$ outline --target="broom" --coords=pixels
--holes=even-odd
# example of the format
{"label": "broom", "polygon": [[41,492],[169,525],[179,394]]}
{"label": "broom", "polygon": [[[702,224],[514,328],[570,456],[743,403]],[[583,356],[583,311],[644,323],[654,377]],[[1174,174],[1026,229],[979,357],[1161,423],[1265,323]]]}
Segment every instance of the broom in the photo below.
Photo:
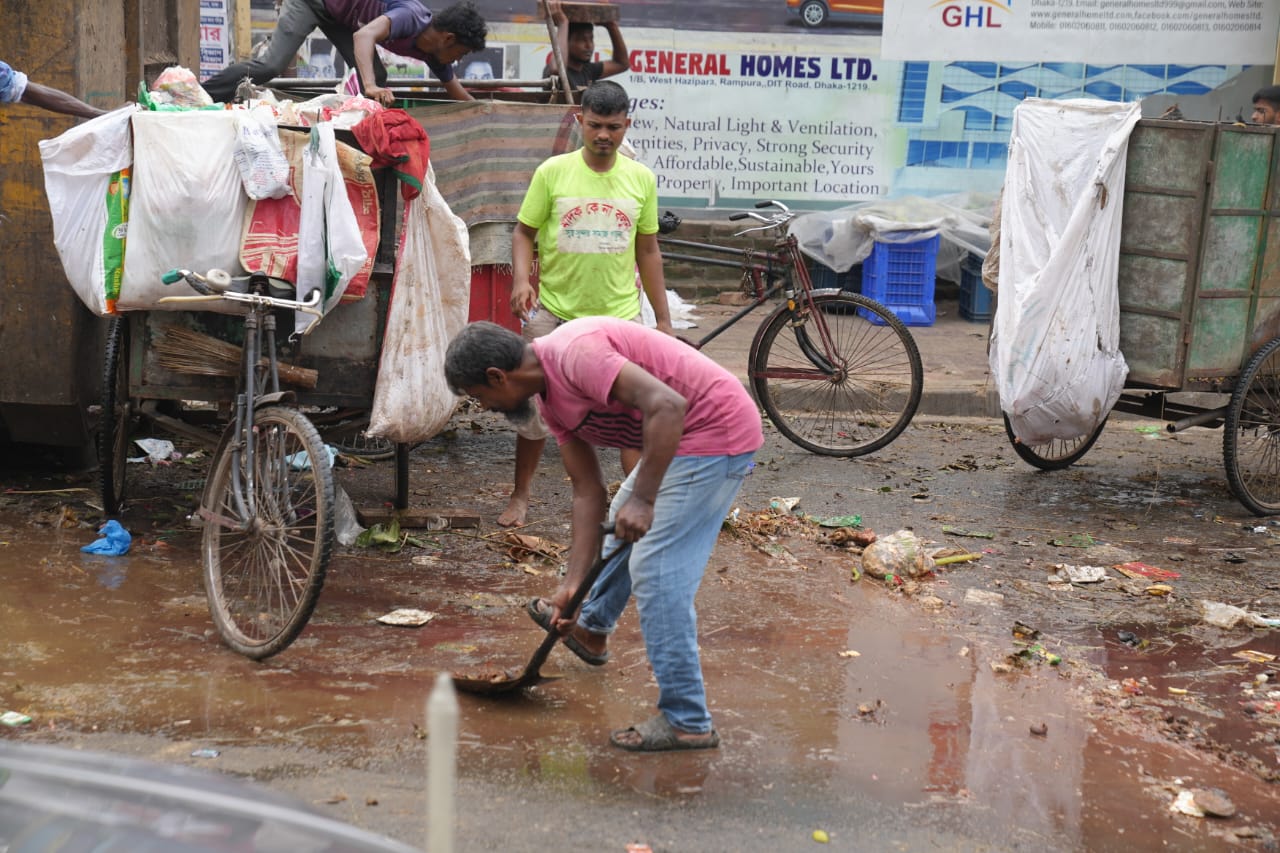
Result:
{"label": "broom", "polygon": [[[169,327],[164,330],[163,337],[154,344],[161,366],[181,373],[212,376],[238,376],[241,370],[242,350],[238,346],[183,327]],[[319,378],[316,370],[278,362],[279,379],[283,382],[307,389],[314,389]],[[265,366],[268,360],[264,357],[258,362]]]}

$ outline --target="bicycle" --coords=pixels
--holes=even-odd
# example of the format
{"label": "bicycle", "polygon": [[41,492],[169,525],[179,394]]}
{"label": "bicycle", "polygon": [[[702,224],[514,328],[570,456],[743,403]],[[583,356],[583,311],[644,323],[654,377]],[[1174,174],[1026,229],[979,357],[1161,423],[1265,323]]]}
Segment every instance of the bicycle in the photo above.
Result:
{"label": "bicycle", "polygon": [[304,301],[271,294],[275,287],[292,294],[292,283],[259,273],[237,280],[221,269],[203,275],[187,270],[171,270],[162,277],[166,285],[185,280],[198,296],[163,297],[164,302],[195,303],[224,300],[246,305],[244,343],[232,417],[212,457],[210,470],[196,515],[202,529],[203,577],[211,614],[224,643],[251,659],[265,659],[287,648],[302,631],[316,606],[333,548],[335,499],[331,458],[314,425],[294,404],[294,392],[280,389],[276,342],[276,308],[320,314],[318,291]]}
{"label": "bicycle", "polygon": [[[784,436],[810,452],[846,458],[868,454],[889,444],[904,430],[918,408],[923,388],[923,372],[918,347],[904,324],[886,306],[865,296],[832,289],[815,290],[796,238],[782,229],[796,215],[781,201],[761,201],[755,209],[776,208],[769,216],[751,210],[730,215],[730,222],[751,218],[762,224],[741,230],[734,236],[777,230],[773,249],[738,249],[659,236],[661,245],[739,256],[737,260],[662,251],[666,259],[742,269],[742,288],[753,300],[699,340],[688,342],[700,349],[762,304],[780,296],[784,301],[766,318],[755,335],[748,357],[752,390],[769,419]],[[669,213],[663,215],[663,235],[677,228],[680,219]]]}

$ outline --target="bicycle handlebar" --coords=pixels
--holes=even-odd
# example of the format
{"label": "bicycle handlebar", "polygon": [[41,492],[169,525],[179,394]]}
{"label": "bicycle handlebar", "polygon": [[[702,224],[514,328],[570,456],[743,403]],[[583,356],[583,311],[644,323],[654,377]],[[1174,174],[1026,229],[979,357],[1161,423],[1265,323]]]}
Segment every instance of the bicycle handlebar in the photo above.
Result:
{"label": "bicycle handlebar", "polygon": [[[301,311],[320,317],[324,315],[320,309],[321,297],[319,289],[314,290],[306,300],[286,299],[251,293],[242,293],[230,289],[236,280],[224,270],[212,269],[204,275],[189,270],[173,269],[162,275],[161,280],[167,286],[183,280],[200,295],[163,297],[157,301],[165,303],[192,303],[224,300],[271,308],[282,308]],[[266,274],[255,274],[287,285],[293,287],[288,280]],[[246,281],[250,277],[238,279]]]}

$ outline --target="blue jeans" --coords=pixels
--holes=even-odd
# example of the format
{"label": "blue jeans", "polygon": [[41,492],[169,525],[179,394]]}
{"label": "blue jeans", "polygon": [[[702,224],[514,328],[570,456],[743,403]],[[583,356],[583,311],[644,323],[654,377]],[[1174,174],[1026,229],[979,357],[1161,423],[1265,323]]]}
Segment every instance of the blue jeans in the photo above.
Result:
{"label": "blue jeans", "polygon": [[[752,453],[729,456],[673,458],[658,491],[652,528],[624,556],[605,567],[583,606],[578,624],[596,634],[611,634],[630,597],[634,594],[648,657],[659,686],[658,707],[672,726],[685,732],[704,733],[712,730],[699,658],[694,599],[720,529],[750,467]],[[610,520],[630,497],[639,465],[623,483],[610,508]],[[618,543],[610,535],[603,544],[606,552]]]}

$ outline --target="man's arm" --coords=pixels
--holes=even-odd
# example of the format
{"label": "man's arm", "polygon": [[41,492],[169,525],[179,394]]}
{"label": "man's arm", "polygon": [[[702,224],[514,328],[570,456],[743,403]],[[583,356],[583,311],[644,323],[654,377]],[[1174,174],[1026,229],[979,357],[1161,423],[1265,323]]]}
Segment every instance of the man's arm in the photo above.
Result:
{"label": "man's arm", "polygon": [[546,64],[553,73],[558,74],[560,69],[556,57],[566,57],[568,53],[568,35],[569,21],[563,10],[560,0],[548,0],[548,9],[556,26],[555,38],[552,51]]}
{"label": "man's arm", "polygon": [[512,256],[513,280],[510,304],[513,315],[523,320],[528,320],[528,312],[532,308],[537,295],[531,281],[535,242],[537,237],[537,231],[522,222],[517,222],[512,234]]}
{"label": "man's arm", "polygon": [[675,334],[671,323],[666,292],[662,257],[656,234],[638,234],[636,238],[636,260],[643,288],[653,309],[658,330],[671,335]]}
{"label": "man's arm", "polygon": [[604,62],[601,77],[610,77],[629,70],[629,54],[619,26],[616,22],[611,22],[605,25],[610,36],[612,47],[612,57]]}
{"label": "man's arm", "polygon": [[377,85],[374,69],[374,58],[376,54],[376,45],[390,37],[392,22],[388,16],[382,14],[354,33],[353,44],[356,62],[356,69],[364,96],[385,106],[394,105],[395,97],[391,90]]}
{"label": "man's arm", "polygon": [[655,500],[669,464],[675,455],[683,434],[687,401],[683,396],[636,364],[629,362],[619,372],[611,389],[611,397],[626,406],[639,410],[642,415],[642,445],[640,461],[630,498],[619,510],[615,518],[615,537],[632,543],[642,537],[652,525]]}
{"label": "man's arm", "polygon": [[443,84],[445,90],[451,99],[457,101],[470,101],[475,99],[465,88],[456,76]]}
{"label": "man's arm", "polygon": [[571,630],[576,621],[577,614],[562,611],[585,577],[589,569],[599,554],[599,529],[606,515],[607,493],[595,449],[581,439],[573,439],[560,446],[560,453],[565,469],[571,480],[573,493],[572,508],[572,540],[564,578],[551,600],[558,614],[554,624],[562,634]]}
{"label": "man's arm", "polygon": [[106,111],[88,104],[60,90],[32,82],[28,82],[20,100],[24,103],[58,113],[86,118],[91,118],[104,114]]}

